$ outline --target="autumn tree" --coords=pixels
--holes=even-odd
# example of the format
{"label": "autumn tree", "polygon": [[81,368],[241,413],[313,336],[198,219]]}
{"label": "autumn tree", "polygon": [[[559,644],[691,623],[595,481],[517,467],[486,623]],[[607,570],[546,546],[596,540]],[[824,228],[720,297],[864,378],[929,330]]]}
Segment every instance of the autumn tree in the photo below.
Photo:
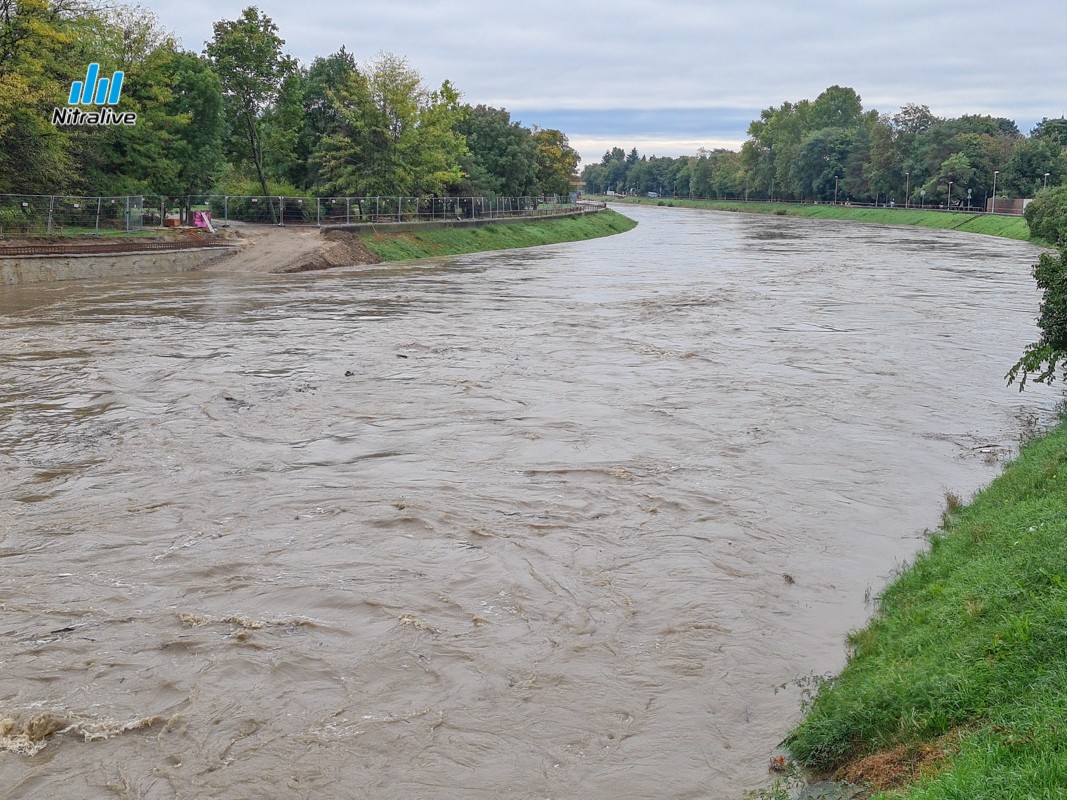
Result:
{"label": "autumn tree", "polygon": [[79,188],[69,149],[69,133],[50,124],[49,115],[53,108],[65,99],[70,83],[68,78],[77,68],[71,57],[71,45],[77,40],[79,21],[91,8],[82,2],[51,2],[47,0],[0,0],[0,193],[42,193]]}
{"label": "autumn tree", "polygon": [[539,194],[567,195],[571,189],[571,183],[575,178],[579,157],[576,151],[570,147],[568,138],[561,131],[554,129],[541,129],[536,127],[531,131],[534,142],[536,184]]}

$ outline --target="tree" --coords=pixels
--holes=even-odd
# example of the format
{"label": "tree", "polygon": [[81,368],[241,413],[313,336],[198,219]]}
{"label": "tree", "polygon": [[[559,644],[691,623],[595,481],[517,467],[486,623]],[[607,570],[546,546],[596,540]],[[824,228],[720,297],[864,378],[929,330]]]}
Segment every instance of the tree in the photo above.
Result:
{"label": "tree", "polygon": [[463,170],[469,176],[465,187],[473,194],[520,196],[532,194],[536,175],[536,156],[530,131],[512,120],[507,110],[480,105],[475,107],[466,106],[456,130],[464,137],[469,155],[463,159]]}
{"label": "tree", "polygon": [[1067,187],[1055,187],[1041,193],[1025,208],[1024,215],[1032,237],[1053,245],[1067,245]]}
{"label": "tree", "polygon": [[98,15],[85,16],[79,23],[78,36],[72,47],[78,63],[99,62],[103,72],[120,68],[125,74],[121,103],[122,110],[137,113],[137,124],[69,129],[67,133],[69,151],[77,164],[83,192],[102,195],[135,194],[162,194],[179,197],[206,191],[221,168],[222,97],[219,80],[207,62],[193,54],[179,51],[175,38],[164,31],[153,13],[139,7],[110,6]]}
{"label": "tree", "polygon": [[806,99],[795,104],[787,102],[776,108],[772,107],[761,111],[760,119],[750,124],[748,132],[754,143],[742,157],[748,174],[759,177],[759,190],[769,197],[796,197],[804,193],[795,183],[792,176],[792,166],[798,155],[804,139],[811,131],[809,121],[812,103]]}
{"label": "tree", "polygon": [[955,186],[957,200],[965,196],[965,192],[974,182],[975,171],[966,153],[959,152],[953,154],[943,161],[933,177],[923,186],[931,200],[942,197],[947,204],[949,199],[950,185]]}
{"label": "tree", "polygon": [[303,134],[306,126],[305,99],[307,77],[303,70],[295,68],[283,78],[274,102],[262,114],[260,128],[264,154],[264,167],[268,178],[296,184],[305,184],[308,172],[307,165],[309,153],[306,149],[307,141]]}
{"label": "tree", "polygon": [[894,133],[901,136],[913,137],[924,132],[934,125],[939,120],[930,111],[928,106],[909,103],[903,106],[898,113],[892,116],[890,123]]}
{"label": "tree", "polygon": [[172,53],[165,68],[169,74],[172,94],[166,110],[174,136],[169,157],[178,164],[174,179],[174,193],[180,195],[199,194],[210,188],[220,173],[223,165],[222,144],[224,130],[222,89],[220,80],[205,60],[192,53]]}
{"label": "tree", "polygon": [[832,127],[817,131],[808,136],[801,147],[792,165],[790,176],[798,187],[802,196],[812,196],[825,200],[833,199],[835,193],[835,187],[839,188],[840,179],[846,176],[846,165],[855,137],[854,132],[844,128]]}
{"label": "tree", "polygon": [[[1014,149],[1003,175],[1003,186],[1011,194],[1017,197],[1035,197],[1040,190],[1048,184],[1054,186],[1060,183],[1065,173],[1063,149],[1053,137],[1038,138],[1034,137],[1019,142]],[[1049,179],[1044,177],[1047,172]]]}
{"label": "tree", "polygon": [[1021,392],[1031,374],[1036,374],[1034,380],[1039,383],[1051,383],[1056,379],[1058,367],[1065,373],[1060,378],[1067,379],[1067,277],[1067,249],[1061,248],[1056,254],[1043,253],[1032,271],[1038,286],[1044,293],[1037,322],[1041,334],[1038,341],[1027,346],[1021,358],[1009,371],[1006,376],[1009,385],[1017,380]]}
{"label": "tree", "polygon": [[70,152],[70,132],[49,124],[49,114],[70,83],[65,77],[76,70],[71,53],[85,9],[82,3],[62,3],[46,0],[0,0],[0,193],[27,193],[58,192],[79,188]]}
{"label": "tree", "polygon": [[[221,81],[227,117],[231,125],[230,155],[232,160],[250,162],[254,168],[264,195],[269,194],[264,164],[264,144],[261,132],[261,117],[265,109],[276,100],[284,80],[294,67],[294,61],[281,51],[285,41],[278,36],[278,29],[271,19],[252,6],[245,9],[238,20],[214,22],[214,37],[206,46],[205,51]],[[272,222],[277,220],[271,205]]]}
{"label": "tree", "polygon": [[[899,191],[902,198],[909,188],[910,176],[903,175],[906,170],[899,136],[895,136],[892,120],[884,117],[871,131],[869,146],[865,161],[860,170],[864,180],[876,193],[894,197]],[[908,202],[906,197],[902,204]]]}
{"label": "tree", "polygon": [[1061,117],[1053,119],[1045,118],[1031,131],[1031,137],[1035,139],[1050,141],[1062,148],[1067,147],[1067,119]]}
{"label": "tree", "polygon": [[531,133],[534,141],[536,185],[539,194],[548,194],[565,195],[569,194],[580,158],[577,152],[571,147],[565,134],[555,129],[540,129],[535,127]]}
{"label": "tree", "polygon": [[420,75],[405,60],[391,54],[382,54],[362,71],[349,72],[344,83],[331,96],[340,121],[338,132],[323,138],[314,155],[324,190],[343,195],[394,195],[439,194],[462,179],[461,159],[467,154],[466,143],[457,130],[463,111],[459,103],[459,94],[447,80],[435,92],[424,89]]}
{"label": "tree", "polygon": [[823,91],[811,105],[809,124],[813,130],[832,128],[849,129],[863,125],[863,110],[860,96],[851,88],[834,85]]}

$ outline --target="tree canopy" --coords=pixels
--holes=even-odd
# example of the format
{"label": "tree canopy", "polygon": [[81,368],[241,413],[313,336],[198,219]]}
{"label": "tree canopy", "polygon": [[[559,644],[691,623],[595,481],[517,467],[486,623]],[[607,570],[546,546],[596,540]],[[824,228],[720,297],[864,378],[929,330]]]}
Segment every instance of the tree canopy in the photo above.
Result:
{"label": "tree canopy", "polygon": [[[0,193],[67,194],[240,194],[534,195],[570,192],[578,158],[563,132],[520,125],[503,109],[467,105],[450,80],[431,88],[404,58],[385,52],[363,63],[344,48],[304,66],[287,53],[279,27],[255,5],[213,24],[213,36],[200,54],[184,51],[151,12],[139,6],[106,4],[101,0],[0,0]],[[125,75],[118,111],[136,113],[135,125],[56,125],[51,122],[52,109],[64,105],[72,82],[85,75],[88,63],[99,63],[101,77],[121,69]]]}
{"label": "tree canopy", "polygon": [[976,114],[940,119],[925,105],[907,103],[891,116],[865,107],[855,89],[835,85],[826,89],[813,100],[802,99],[764,108],[748,128],[748,137],[738,152],[699,150],[696,154],[671,158],[640,155],[635,149],[611,148],[599,163],[585,165],[582,176],[590,192],[659,192],[714,198],[775,199],[801,201],[912,204],[967,205],[982,209],[993,190],[994,172],[998,173],[997,196],[1034,197],[1043,187],[1059,185],[1067,176],[1067,120],[1046,118],[1026,137],[1011,119]]}

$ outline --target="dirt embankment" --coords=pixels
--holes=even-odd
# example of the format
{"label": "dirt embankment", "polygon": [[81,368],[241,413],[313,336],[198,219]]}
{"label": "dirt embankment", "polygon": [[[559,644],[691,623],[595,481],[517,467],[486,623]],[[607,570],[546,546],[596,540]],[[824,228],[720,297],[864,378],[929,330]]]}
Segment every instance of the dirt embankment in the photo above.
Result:
{"label": "dirt embankment", "polygon": [[205,270],[219,272],[272,273],[298,272],[379,263],[380,259],[371,253],[355,234],[333,231],[323,235],[317,228],[300,228],[273,226],[256,226],[231,223],[230,231],[243,245],[213,261]]}

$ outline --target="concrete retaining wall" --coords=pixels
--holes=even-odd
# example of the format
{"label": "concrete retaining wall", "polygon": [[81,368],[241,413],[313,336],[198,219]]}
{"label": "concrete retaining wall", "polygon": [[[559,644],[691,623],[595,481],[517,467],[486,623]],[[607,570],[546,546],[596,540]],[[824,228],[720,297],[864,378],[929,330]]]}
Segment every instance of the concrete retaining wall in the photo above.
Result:
{"label": "concrete retaining wall", "polygon": [[196,270],[232,249],[223,247],[201,247],[185,250],[128,253],[0,256],[0,284],[15,284],[95,278],[182,272]]}

